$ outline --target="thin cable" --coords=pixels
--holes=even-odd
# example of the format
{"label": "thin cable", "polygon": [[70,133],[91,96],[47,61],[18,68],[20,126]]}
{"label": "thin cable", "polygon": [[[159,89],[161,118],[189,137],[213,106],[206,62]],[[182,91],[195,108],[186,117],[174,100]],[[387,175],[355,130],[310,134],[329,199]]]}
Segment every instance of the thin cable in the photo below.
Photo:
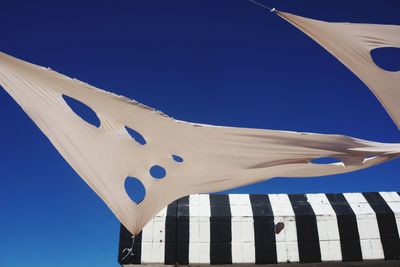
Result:
{"label": "thin cable", "polygon": [[126,248],[122,251],[121,255],[122,253],[122,255],[127,252],[127,254],[120,260],[124,260],[129,256],[134,256],[134,245],[135,237],[136,236],[132,235],[132,243],[130,248]]}
{"label": "thin cable", "polygon": [[277,10],[274,8],[272,8],[261,3],[254,0],[247,0],[250,2],[261,7],[270,11],[270,12],[274,12]]}

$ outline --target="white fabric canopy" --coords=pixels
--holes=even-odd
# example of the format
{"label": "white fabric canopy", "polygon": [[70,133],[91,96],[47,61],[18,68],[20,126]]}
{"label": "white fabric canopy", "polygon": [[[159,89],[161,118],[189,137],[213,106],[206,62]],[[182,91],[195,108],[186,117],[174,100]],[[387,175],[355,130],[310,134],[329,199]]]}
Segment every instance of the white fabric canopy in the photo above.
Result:
{"label": "white fabric canopy", "polygon": [[[400,156],[400,145],[372,142],[344,136],[202,125],[175,120],[135,101],[110,93],[42,67],[25,62],[0,52],[0,83],[43,132],[66,160],[107,205],[132,234],[137,234],[155,214],[169,203],[185,195],[224,190],[265,180],[274,177],[308,177],[343,173],[363,169]],[[377,68],[365,54],[372,44],[377,45],[399,44],[399,26],[324,23],[280,12],[278,14],[309,34],[335,55],[360,77],[378,97],[395,121],[399,123],[399,73],[388,73]],[[99,127],[93,126],[74,113],[64,100],[62,95],[71,97],[87,105],[97,114],[101,122]],[[124,180],[129,176],[139,178],[146,190],[145,199],[139,204],[133,203],[124,189]],[[148,171],[155,164],[166,169],[166,177],[156,180]],[[137,130],[146,140],[146,144],[140,144],[131,138],[125,126]],[[328,164],[317,164],[310,161],[322,157],[334,157],[343,162]],[[172,154],[182,158],[183,162],[173,161]]]}
{"label": "white fabric canopy", "polygon": [[394,25],[361,24],[353,23],[330,23],[306,18],[283,12],[278,11],[277,14],[288,21],[313,39],[333,55],[364,82],[379,100],[399,128],[400,128],[400,71],[394,72],[385,70],[376,65],[371,56],[371,51],[378,48],[393,47],[400,48],[400,26]]}

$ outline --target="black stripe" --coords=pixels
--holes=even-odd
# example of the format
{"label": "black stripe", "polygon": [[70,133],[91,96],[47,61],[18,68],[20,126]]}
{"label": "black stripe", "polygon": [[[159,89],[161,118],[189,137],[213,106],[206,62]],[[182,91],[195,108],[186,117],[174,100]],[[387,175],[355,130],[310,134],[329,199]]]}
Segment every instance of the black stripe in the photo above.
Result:
{"label": "black stripe", "polygon": [[[118,257],[118,261],[121,265],[124,264],[140,264],[141,262],[141,250],[142,236],[142,232],[139,233],[135,238],[133,246],[132,245],[132,235],[121,223],[120,228],[119,250]],[[133,251],[130,250],[133,248]]]}
{"label": "black stripe", "polygon": [[177,201],[172,202],[169,206],[168,204],[165,227],[165,244],[164,263],[168,265],[175,265],[177,262],[176,249],[177,251]]}
{"label": "black stripe", "polygon": [[275,234],[274,216],[270,201],[268,195],[249,195],[252,208],[254,224],[255,252],[255,264],[272,264],[277,263],[276,241]]}
{"label": "black stripe", "polygon": [[362,256],[359,233],[358,230],[356,215],[343,195],[344,194],[326,194],[329,201],[336,214],[337,218],[341,245],[342,259],[344,261],[361,261],[363,260]]}
{"label": "black stripe", "polygon": [[400,242],[399,235],[397,227],[395,215],[389,206],[385,201],[380,194],[375,192],[376,193],[362,193],[376,214],[379,230],[385,258],[386,260],[399,259],[400,257]]}
{"label": "black stripe", "polygon": [[176,237],[177,243],[177,263],[180,264],[185,265],[189,264],[189,197],[187,196],[182,198],[177,201],[178,204],[177,209],[177,239]]}
{"label": "black stripe", "polygon": [[211,194],[210,197],[211,217],[210,218],[210,264],[232,264],[232,247],[231,243],[232,239],[231,224],[231,213],[229,200],[229,196],[225,195]]}
{"label": "black stripe", "polygon": [[288,195],[295,214],[297,233],[298,244],[300,263],[319,262],[321,261],[321,254],[320,250],[318,230],[316,217],[314,212],[310,204],[308,203],[306,195],[292,194],[294,195]]}

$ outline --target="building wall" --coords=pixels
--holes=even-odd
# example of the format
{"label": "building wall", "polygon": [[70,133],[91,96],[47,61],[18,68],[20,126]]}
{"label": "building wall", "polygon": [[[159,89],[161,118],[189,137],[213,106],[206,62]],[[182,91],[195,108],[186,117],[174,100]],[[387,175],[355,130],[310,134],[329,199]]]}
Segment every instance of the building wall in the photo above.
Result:
{"label": "building wall", "polygon": [[122,265],[135,264],[253,264],[343,262],[381,260],[400,260],[400,241],[399,237],[400,217],[400,195],[395,192],[319,194],[292,195],[282,194],[257,195],[237,194],[222,195],[218,194],[197,194],[182,198],[170,204],[145,226],[141,233],[133,239],[129,232],[121,225],[119,252],[119,261]]}

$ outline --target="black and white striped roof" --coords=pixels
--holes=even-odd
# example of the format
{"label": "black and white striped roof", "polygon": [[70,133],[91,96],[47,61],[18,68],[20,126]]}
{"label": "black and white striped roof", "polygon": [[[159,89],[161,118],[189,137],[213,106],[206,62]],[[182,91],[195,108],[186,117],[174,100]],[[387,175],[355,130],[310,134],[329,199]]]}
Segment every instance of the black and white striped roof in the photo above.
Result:
{"label": "black and white striped roof", "polygon": [[277,194],[261,195],[231,194],[227,195],[213,194],[190,195],[172,203],[147,224],[139,235],[135,237],[132,250],[132,238],[129,232],[121,225],[119,251],[119,261],[121,265],[138,264],[244,264],[260,264],[294,262],[306,263],[311,262],[385,260],[400,259],[400,241],[399,237],[400,221],[400,194],[395,192],[319,194]]}

